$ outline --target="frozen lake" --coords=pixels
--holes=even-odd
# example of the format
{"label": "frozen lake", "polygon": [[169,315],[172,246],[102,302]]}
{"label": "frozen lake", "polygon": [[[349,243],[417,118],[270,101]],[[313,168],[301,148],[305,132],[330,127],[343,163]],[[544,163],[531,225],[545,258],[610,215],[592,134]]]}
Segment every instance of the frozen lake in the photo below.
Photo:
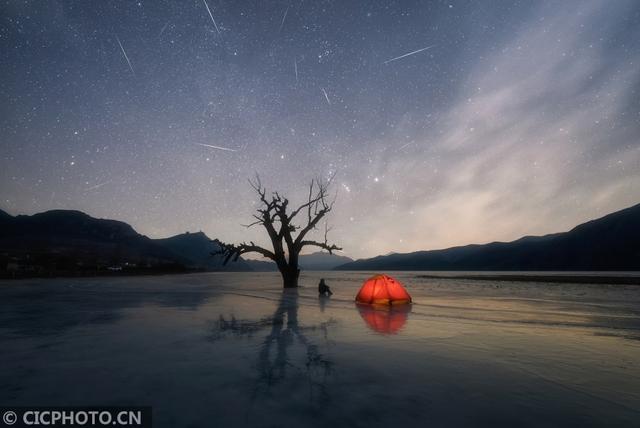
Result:
{"label": "frozen lake", "polygon": [[[405,285],[415,300],[409,311],[388,312],[360,310],[352,300],[369,273],[335,272],[303,272],[300,290],[283,292],[276,273],[220,273],[173,276],[0,281],[0,404],[4,406],[54,405],[153,405],[155,427],[295,427],[484,426],[637,426],[640,416],[640,286],[624,285],[563,284],[424,278],[413,272],[390,273]],[[315,289],[320,277],[324,277],[335,293],[330,299],[319,299]]]}

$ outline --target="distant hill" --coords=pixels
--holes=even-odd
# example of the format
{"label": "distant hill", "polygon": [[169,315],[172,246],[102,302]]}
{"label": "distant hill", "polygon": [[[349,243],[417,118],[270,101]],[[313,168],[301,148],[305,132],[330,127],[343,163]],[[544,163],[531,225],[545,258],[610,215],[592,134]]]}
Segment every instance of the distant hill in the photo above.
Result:
{"label": "distant hill", "polygon": [[[163,239],[152,239],[138,233],[129,224],[119,221],[95,218],[79,211],[67,210],[54,210],[36,214],[12,216],[0,209],[0,276],[67,275],[130,272],[229,271],[276,271],[275,263],[240,259],[223,266],[223,256],[211,256],[220,247],[202,232],[181,234]],[[326,270],[352,260],[347,257],[318,252],[300,257],[301,268],[311,270]]]}
{"label": "distant hill", "polygon": [[[0,209],[0,276],[64,275],[113,273],[123,271],[132,273],[141,272],[198,271],[276,271],[275,263],[242,259],[223,265],[223,256],[211,256],[220,247],[202,232],[181,234],[163,239],[152,239],[138,233],[129,224],[119,221],[95,218],[79,211],[67,210],[54,210],[32,215],[12,216]],[[350,261],[347,257],[318,252],[300,257],[302,269],[326,270]]]}
{"label": "distant hill", "polygon": [[82,212],[69,210],[53,210],[29,216],[25,215],[12,216],[0,209],[0,276],[19,276],[96,274],[126,272],[131,273],[149,273],[197,271],[246,271],[251,269],[243,260],[223,266],[221,256],[214,257],[210,254],[219,247],[203,233],[187,233],[164,239],[151,239],[136,232],[130,225],[119,221],[94,218]]}
{"label": "distant hill", "polygon": [[628,208],[580,225],[568,232],[539,236],[527,236],[512,242],[497,242],[481,245],[469,245],[440,250],[415,252],[403,254],[394,254],[359,260],[339,266],[336,270],[482,270],[486,271],[497,270],[539,271],[544,270],[575,271],[620,270],[640,270],[640,204]]}
{"label": "distant hill", "polygon": [[151,239],[138,233],[129,225],[120,221],[97,219],[79,211],[61,210],[53,210],[29,216],[25,215],[11,216],[4,212],[0,213],[0,271],[9,271],[30,274],[57,274],[125,270],[184,271],[184,260],[168,249],[156,243]]}
{"label": "distant hill", "polygon": [[314,253],[302,255],[299,256],[299,262],[301,269],[306,270],[320,271],[325,270],[330,270],[336,267],[353,261],[350,257],[334,254],[330,254],[327,252],[314,252]]}
{"label": "distant hill", "polygon": [[[299,256],[299,265],[302,270],[317,271],[331,270],[340,265],[354,261],[351,258],[326,252],[316,252],[314,253]],[[269,261],[249,260],[245,260],[254,271],[276,271],[277,269],[275,263]]]}
{"label": "distant hill", "polygon": [[154,242],[168,249],[177,256],[185,260],[187,268],[210,271],[248,271],[252,270],[249,264],[241,258],[236,262],[223,265],[223,256],[212,256],[211,253],[219,249],[219,246],[210,239],[207,235],[202,232],[192,233],[186,233],[163,239],[155,239]]}
{"label": "distant hill", "polygon": [[[252,271],[259,272],[277,272],[277,267],[275,263],[271,261],[265,260],[259,260],[247,259],[244,261],[248,264]],[[231,260],[228,264],[232,264]]]}

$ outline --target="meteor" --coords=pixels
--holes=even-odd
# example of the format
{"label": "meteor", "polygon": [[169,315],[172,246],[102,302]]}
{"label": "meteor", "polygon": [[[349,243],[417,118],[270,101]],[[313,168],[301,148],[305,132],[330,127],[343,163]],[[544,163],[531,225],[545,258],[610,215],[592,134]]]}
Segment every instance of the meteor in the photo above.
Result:
{"label": "meteor", "polygon": [[326,100],[329,105],[331,105],[331,103],[329,99],[328,95],[325,89],[323,88],[321,88]]}
{"label": "meteor", "polygon": [[238,150],[234,149],[223,147],[212,145],[200,143],[196,143],[194,144],[198,145],[215,149],[219,150],[235,152]]}
{"label": "meteor", "polygon": [[162,28],[159,34],[160,37],[164,32],[169,24],[169,21],[167,21],[167,22]]}
{"label": "meteor", "polygon": [[206,1],[207,0],[203,0],[203,2],[212,21],[217,33],[220,33],[219,29],[212,14]]}
{"label": "meteor", "polygon": [[123,46],[121,42],[118,37],[117,35],[116,37],[117,41],[124,56],[129,66],[129,67],[134,75],[135,77],[135,73],[131,63]]}
{"label": "meteor", "polygon": [[289,6],[288,6],[285,11],[283,16],[279,30],[279,32],[281,32],[283,28],[288,12],[289,8]]}
{"label": "meteor", "polygon": [[87,191],[85,192],[100,188],[101,187],[105,185],[110,183],[112,181],[110,180],[105,182],[104,182],[90,187],[84,190]]}
{"label": "meteor", "polygon": [[393,58],[384,62],[384,64],[387,64],[393,61],[395,61],[418,53],[429,49],[435,47],[435,45],[430,45],[432,46],[425,47],[412,52],[407,53],[403,55]]}

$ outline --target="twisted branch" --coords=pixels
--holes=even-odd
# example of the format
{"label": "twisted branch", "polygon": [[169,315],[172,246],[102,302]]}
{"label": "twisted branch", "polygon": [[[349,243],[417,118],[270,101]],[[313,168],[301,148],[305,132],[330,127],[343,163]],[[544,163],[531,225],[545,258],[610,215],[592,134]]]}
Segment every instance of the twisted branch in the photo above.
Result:
{"label": "twisted branch", "polygon": [[[255,221],[244,226],[249,227],[261,225],[266,229],[273,246],[271,251],[253,243],[227,244],[218,240],[214,241],[220,248],[211,255],[224,255],[224,265],[231,260],[236,262],[242,254],[253,252],[258,253],[275,262],[281,270],[288,268],[297,269],[298,255],[304,246],[315,246],[326,250],[331,254],[335,251],[343,249],[333,244],[329,244],[327,236],[330,229],[325,225],[324,242],[304,239],[306,235],[317,227],[319,223],[332,209],[336,199],[328,200],[329,188],[334,176],[332,175],[326,183],[318,179],[313,179],[309,185],[307,201],[289,213],[289,200],[275,191],[268,198],[266,189],[262,184],[260,178],[256,173],[255,179],[248,179],[249,183],[259,196],[261,205],[253,216]],[[292,221],[303,209],[307,214],[307,220],[304,226],[297,225]],[[298,231],[297,237],[292,236]],[[275,223],[279,223],[278,229]],[[289,257],[287,261],[286,252]]]}

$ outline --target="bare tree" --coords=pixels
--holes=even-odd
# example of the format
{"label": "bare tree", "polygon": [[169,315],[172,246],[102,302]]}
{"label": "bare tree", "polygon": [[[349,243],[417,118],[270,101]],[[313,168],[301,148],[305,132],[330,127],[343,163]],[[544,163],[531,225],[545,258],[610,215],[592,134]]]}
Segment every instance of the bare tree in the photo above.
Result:
{"label": "bare tree", "polygon": [[[218,240],[214,241],[221,247],[213,255],[224,255],[224,265],[230,261],[237,261],[242,254],[254,252],[274,261],[283,279],[284,288],[298,287],[299,270],[299,254],[304,246],[315,246],[326,250],[330,253],[342,249],[334,244],[329,244],[327,237],[329,230],[325,223],[324,242],[311,240],[306,238],[309,233],[317,228],[320,221],[332,210],[335,198],[330,199],[328,193],[331,180],[324,182],[319,179],[313,179],[310,183],[307,202],[289,212],[289,201],[275,192],[267,197],[267,191],[262,185],[260,178],[256,175],[255,180],[248,180],[252,187],[259,194],[261,205],[254,216],[255,221],[245,227],[260,225],[265,228],[272,243],[273,250],[266,249],[251,242],[236,245],[223,243]],[[297,217],[306,215],[306,220],[303,226],[296,224]]]}

